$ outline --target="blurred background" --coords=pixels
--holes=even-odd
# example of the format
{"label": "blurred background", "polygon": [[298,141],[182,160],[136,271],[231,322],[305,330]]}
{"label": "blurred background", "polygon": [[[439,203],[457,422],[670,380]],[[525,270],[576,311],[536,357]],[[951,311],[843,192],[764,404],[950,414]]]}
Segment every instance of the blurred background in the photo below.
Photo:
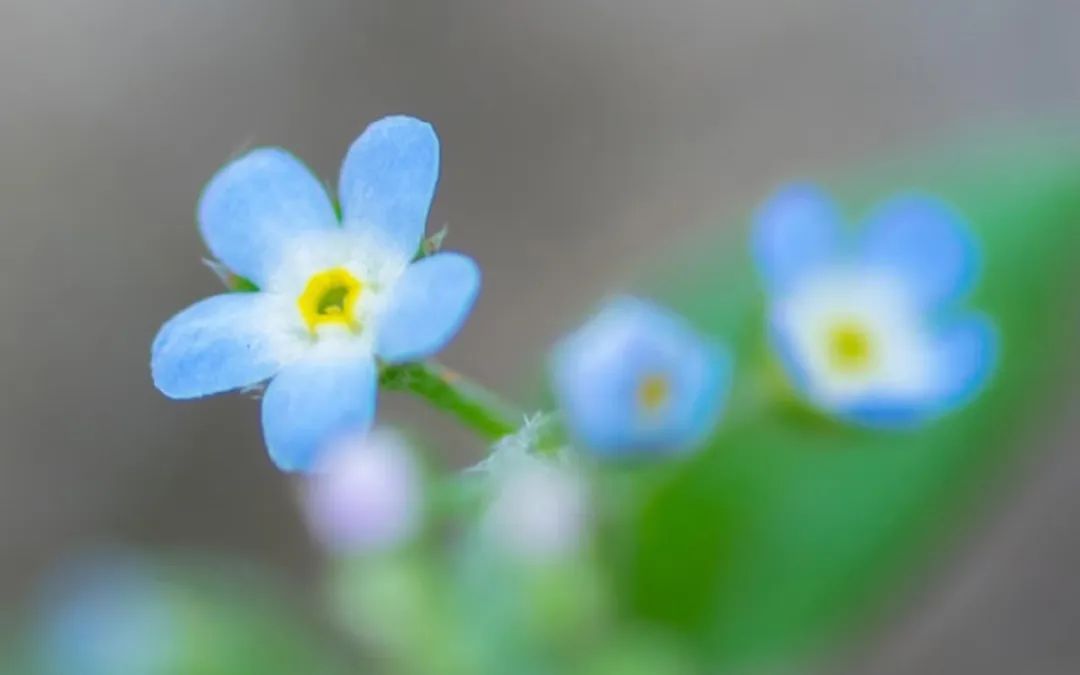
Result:
{"label": "blurred background", "polygon": [[[743,228],[743,214],[778,182],[794,176],[831,176],[882,156],[985,126],[1058,118],[1080,107],[1080,5],[1057,0],[901,1],[865,4],[846,0],[730,0],[599,0],[516,2],[389,0],[189,0],[183,3],[124,0],[7,0],[0,5],[0,355],[0,552],[0,604],[17,607],[40,572],[64,555],[101,541],[215,550],[273,565],[300,584],[310,583],[319,560],[296,514],[292,485],[265,458],[254,401],[237,395],[183,404],[166,401],[150,385],[149,342],[164,319],[220,286],[199,261],[205,252],[192,220],[202,184],[233,154],[253,145],[281,145],[332,182],[346,146],[368,122],[388,113],[407,112],[434,122],[443,142],[443,172],[431,222],[450,224],[449,247],[474,254],[486,273],[482,302],[444,361],[490,384],[525,393],[543,350],[570,321],[649,262],[670,239],[717,222]],[[1080,559],[1079,426],[1063,421],[1048,432],[990,508],[985,522],[958,545],[873,641],[842,657],[830,671],[861,673],[1067,673],[1080,659],[1080,586],[1074,582]],[[461,460],[479,456],[466,437],[452,436],[445,451]],[[414,419],[420,408],[384,396],[392,417]],[[1075,390],[1068,408],[1080,419]]]}

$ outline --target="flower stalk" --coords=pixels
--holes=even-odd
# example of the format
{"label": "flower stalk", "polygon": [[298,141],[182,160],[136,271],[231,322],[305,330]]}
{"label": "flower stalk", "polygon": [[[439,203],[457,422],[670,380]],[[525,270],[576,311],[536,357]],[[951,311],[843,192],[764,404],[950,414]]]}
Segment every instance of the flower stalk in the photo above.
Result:
{"label": "flower stalk", "polygon": [[433,361],[427,361],[382,367],[380,374],[380,385],[386,390],[407,392],[420,397],[436,408],[452,415],[478,435],[488,441],[494,441],[516,431],[525,420],[525,413],[494,392],[448,368]]}

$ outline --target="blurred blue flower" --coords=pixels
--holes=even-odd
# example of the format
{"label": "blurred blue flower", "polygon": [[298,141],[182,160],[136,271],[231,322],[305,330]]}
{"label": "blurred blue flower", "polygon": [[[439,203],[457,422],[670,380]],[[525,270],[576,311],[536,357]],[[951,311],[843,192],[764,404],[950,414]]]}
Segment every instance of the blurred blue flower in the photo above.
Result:
{"label": "blurred blue flower", "polygon": [[458,254],[440,253],[415,261],[438,176],[439,152],[437,135],[429,124],[411,117],[387,117],[369,126],[347,151],[338,188],[342,214],[340,221],[322,184],[302,163],[281,149],[257,149],[224,166],[205,188],[198,209],[199,228],[211,252],[231,271],[257,284],[259,292],[222,294],[199,302],[167,321],[153,342],[151,368],[156,387],[170,398],[189,399],[269,382],[262,405],[263,432],[272,459],[282,470],[309,470],[327,439],[347,432],[366,431],[373,421],[377,384],[376,357],[389,364],[425,358],[444,347],[457,332],[475,302],[481,277],[473,260]]}
{"label": "blurred blue flower", "polygon": [[636,298],[624,297],[612,301],[582,328],[565,338],[554,350],[552,362],[552,381],[569,429],[586,445],[603,456],[674,451],[691,447],[705,438],[719,419],[730,385],[732,362],[726,350],[697,334],[682,318],[658,306]]}
{"label": "blurred blue flower", "polygon": [[423,503],[420,471],[405,440],[393,431],[377,430],[363,437],[346,437],[336,440],[318,463],[306,486],[303,505],[308,524],[318,541],[329,550],[342,554],[368,553],[389,549],[408,541],[420,528]]}
{"label": "blurred blue flower", "polygon": [[997,335],[992,323],[984,316],[957,307],[974,283],[981,265],[978,247],[961,216],[934,198],[910,195],[896,197],[875,208],[859,237],[845,236],[836,207],[825,194],[813,186],[793,185],[779,191],[758,211],[753,242],[755,258],[770,295],[770,336],[793,383],[814,405],[852,423],[878,427],[910,426],[935,417],[968,401],[984,387],[996,361]]}
{"label": "blurred blue flower", "polygon": [[49,578],[44,586],[36,634],[36,666],[43,675],[116,675],[120,673],[151,675],[177,672],[183,651],[172,605],[165,585],[151,576],[148,569],[133,560],[111,556],[101,556],[80,560],[62,567]]}

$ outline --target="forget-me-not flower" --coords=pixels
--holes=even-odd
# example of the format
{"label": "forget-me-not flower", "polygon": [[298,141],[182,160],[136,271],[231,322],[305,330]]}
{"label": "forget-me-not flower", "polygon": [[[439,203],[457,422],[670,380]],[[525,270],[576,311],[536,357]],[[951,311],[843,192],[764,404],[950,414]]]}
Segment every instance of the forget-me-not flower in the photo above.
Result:
{"label": "forget-me-not flower", "polygon": [[932,418],[969,400],[983,387],[996,359],[996,330],[985,316],[956,308],[975,280],[981,262],[976,243],[960,216],[938,200],[920,196],[900,196],[885,202],[874,211],[859,236],[846,236],[834,204],[817,188],[798,184],[779,191],[758,212],[754,237],[754,253],[770,297],[770,335],[792,382],[814,405],[847,420],[869,426],[907,426]]}
{"label": "forget-me-not flower", "polygon": [[205,188],[198,209],[199,228],[211,252],[232,272],[254,282],[259,292],[221,294],[195,304],[165,323],[152,346],[152,370],[155,386],[171,398],[188,399],[269,382],[261,405],[264,435],[272,460],[283,470],[309,470],[326,441],[337,435],[369,429],[374,415],[377,384],[377,359],[390,364],[422,359],[441,349],[455,335],[473,305],[480,285],[480,271],[471,259],[454,253],[438,253],[415,262],[438,177],[440,147],[432,126],[420,120],[399,116],[376,121],[352,144],[344,160],[339,180],[340,220],[321,182],[298,160],[281,149],[257,149],[224,166]]}
{"label": "forget-me-not flower", "polygon": [[625,297],[612,301],[578,331],[565,338],[554,350],[552,362],[552,383],[569,428],[587,447],[604,456],[672,451],[688,448],[703,440],[718,421],[729,387],[733,362],[725,349],[699,335],[684,319],[667,310],[640,299]]}

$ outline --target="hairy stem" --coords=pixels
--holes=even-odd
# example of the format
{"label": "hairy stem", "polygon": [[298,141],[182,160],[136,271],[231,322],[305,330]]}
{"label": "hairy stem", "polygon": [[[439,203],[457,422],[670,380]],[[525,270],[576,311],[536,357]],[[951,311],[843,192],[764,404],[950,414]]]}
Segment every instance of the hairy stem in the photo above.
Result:
{"label": "hairy stem", "polygon": [[435,407],[453,415],[461,422],[486,440],[493,441],[517,430],[521,425],[525,417],[524,413],[498,395],[457,373],[433,361],[385,366],[380,373],[380,384],[384,389],[408,392],[425,399]]}

